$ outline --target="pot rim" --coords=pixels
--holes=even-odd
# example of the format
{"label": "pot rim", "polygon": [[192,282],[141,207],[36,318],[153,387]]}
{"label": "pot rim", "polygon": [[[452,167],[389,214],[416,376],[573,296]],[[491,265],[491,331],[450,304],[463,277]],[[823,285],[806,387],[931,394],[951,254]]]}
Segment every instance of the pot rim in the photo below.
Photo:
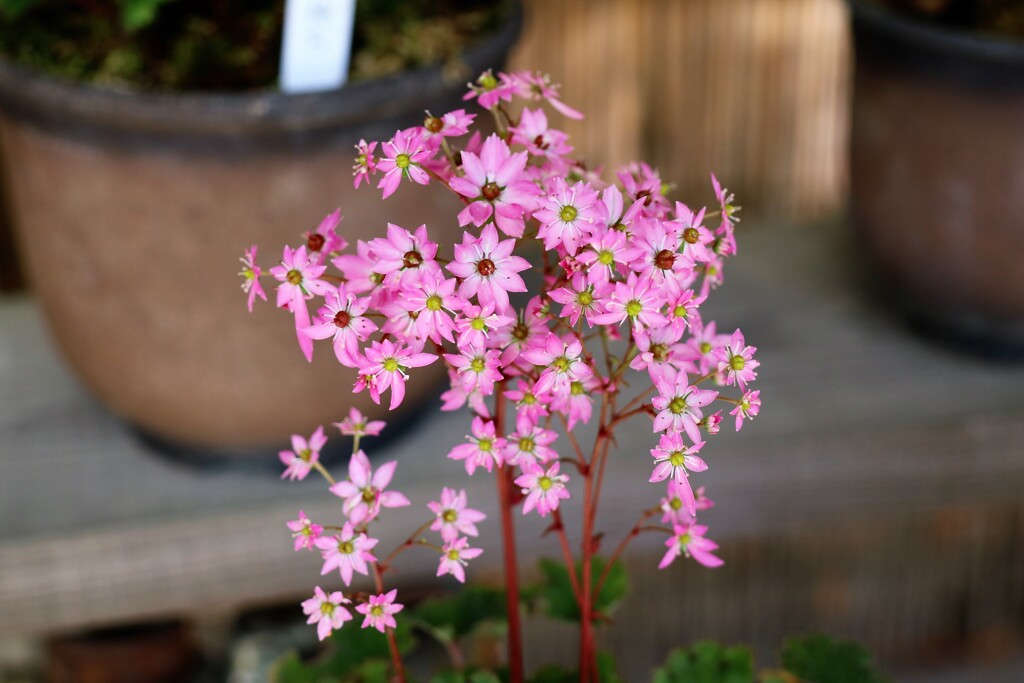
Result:
{"label": "pot rim", "polygon": [[1018,41],[1000,37],[966,32],[930,24],[899,14],[868,0],[845,0],[851,9],[854,25],[859,28],[866,28],[891,40],[906,44],[911,48],[934,54],[954,57],[998,67],[1024,67],[1024,40]]}
{"label": "pot rim", "polygon": [[463,78],[474,78],[485,69],[499,65],[519,35],[524,19],[520,0],[508,2],[507,16],[498,30],[471,43],[458,59],[469,70],[454,78],[445,74],[441,65],[424,67],[327,91],[289,95],[273,89],[242,92],[158,92],[100,86],[51,76],[0,58],[0,109],[30,121],[58,120],[99,128],[146,134],[204,136],[277,136],[311,132],[363,123],[369,115],[379,119],[429,102],[438,91],[462,88]]}

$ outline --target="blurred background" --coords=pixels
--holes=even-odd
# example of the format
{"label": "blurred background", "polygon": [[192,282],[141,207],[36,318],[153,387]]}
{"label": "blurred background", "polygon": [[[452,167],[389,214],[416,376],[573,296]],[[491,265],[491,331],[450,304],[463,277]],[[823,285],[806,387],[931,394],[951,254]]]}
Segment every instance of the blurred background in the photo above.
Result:
{"label": "blurred background", "polygon": [[[903,33],[926,45],[930,29],[876,27],[874,4],[836,0],[525,0],[522,31],[509,56],[509,68],[546,71],[587,119],[563,122],[579,157],[606,171],[639,158],[658,168],[673,196],[695,206],[714,203],[708,173],[713,172],[738,196],[740,251],[708,308],[724,332],[740,326],[759,350],[763,414],[740,433],[717,438],[704,481],[717,505],[706,517],[727,565],[713,572],[694,565],[658,573],[659,539],[640,539],[629,563],[634,593],[602,635],[629,681],[643,681],[673,646],[707,638],[750,644],[766,666],[786,636],[818,631],[863,642],[896,681],[1021,681],[1024,675],[1024,371],[1020,362],[1024,301],[1001,296],[1024,271],[1024,214],[1011,199],[1024,191],[1024,145],[1000,132],[1024,116],[1023,48],[1003,38],[977,76],[939,56],[911,57],[882,39]],[[331,514],[331,498],[311,486],[278,483],[274,449],[210,438],[239,424],[231,405],[273,394],[249,384],[237,357],[255,331],[282,328],[273,311],[257,311],[249,328],[235,333],[233,315],[244,316],[234,260],[257,236],[272,251],[339,204],[356,231],[376,220],[342,192],[315,197],[302,188],[348,184],[352,140],[330,137],[313,122],[309,136],[251,151],[239,143],[231,109],[191,115],[206,122],[186,136],[165,135],[162,112],[180,108],[165,101],[126,114],[131,132],[122,138],[92,120],[53,141],[41,140],[57,123],[49,92],[5,71],[0,82],[8,117],[0,126],[0,155],[6,155],[0,222],[0,586],[0,681],[265,680],[268,662],[290,648],[313,646],[295,605],[319,577],[309,558],[293,555],[283,525],[300,505],[312,516]],[[454,445],[467,428],[461,415],[438,418],[429,402],[426,417],[407,414],[375,457],[398,459],[415,505],[433,499],[446,475],[424,457]],[[160,345],[224,335],[231,341],[213,362],[229,370],[224,386],[182,408],[165,408],[161,391],[183,399],[175,378],[192,365]],[[617,512],[649,505],[644,460],[628,447],[649,437],[641,428],[625,434],[609,480],[637,482],[610,491],[601,524],[614,539],[634,522]],[[95,303],[141,285],[155,262],[183,256],[167,282],[109,319]],[[133,237],[126,226],[171,216],[173,233],[213,214],[217,221],[185,246]],[[570,659],[560,625],[534,619],[527,645],[530,664]],[[174,309],[223,293],[226,312],[207,313],[202,333],[185,331]],[[413,595],[430,591],[434,560],[427,558],[402,568],[401,583]],[[363,129],[385,138],[402,116],[381,95]],[[947,137],[961,141],[969,177],[938,175]],[[526,520],[520,538],[528,558],[557,554],[551,538],[533,542],[542,527]],[[100,142],[113,138],[115,171],[102,179],[73,179],[70,167],[99,175]],[[236,124],[263,141],[278,104],[264,101],[257,122]],[[919,2],[925,20],[942,23],[963,2]],[[106,282],[101,265],[142,254],[147,262]],[[477,566],[482,582],[499,578],[496,540]],[[346,106],[314,99],[293,121],[319,121],[317,112]],[[159,170],[141,191],[125,192],[128,177],[148,172],[148,157]],[[200,293],[186,296],[178,289],[208,270],[218,274]],[[964,120],[1001,134],[996,144],[954,127]],[[137,370],[119,344],[157,350]],[[490,500],[489,482],[467,481],[471,500]],[[78,256],[90,241],[109,251],[93,264]],[[82,369],[89,345],[103,349],[97,369]],[[278,369],[299,361],[288,332],[278,342],[290,349]],[[917,254],[923,262],[905,276],[900,254]],[[886,81],[896,73],[918,74],[921,86]],[[970,178],[992,185],[994,174],[1011,185],[979,191]],[[856,61],[850,4],[861,18]],[[900,142],[909,139],[927,152],[920,163]],[[149,329],[160,339],[137,338],[118,326]],[[125,661],[150,663],[145,673],[118,669]],[[78,315],[93,323],[78,332],[65,324]],[[913,236],[916,223],[938,226],[938,233]],[[994,204],[1003,213],[997,222],[978,212]],[[305,405],[296,420],[325,421]],[[87,118],[104,103],[70,107]],[[894,150],[889,158],[867,158],[865,149]],[[948,100],[953,89],[967,92],[967,104]],[[147,406],[171,420],[137,416]],[[195,424],[195,442],[175,428]],[[957,256],[948,267],[929,251]],[[854,94],[882,94],[857,105]],[[198,266],[204,249],[218,258]],[[54,239],[62,225],[81,228]]]}

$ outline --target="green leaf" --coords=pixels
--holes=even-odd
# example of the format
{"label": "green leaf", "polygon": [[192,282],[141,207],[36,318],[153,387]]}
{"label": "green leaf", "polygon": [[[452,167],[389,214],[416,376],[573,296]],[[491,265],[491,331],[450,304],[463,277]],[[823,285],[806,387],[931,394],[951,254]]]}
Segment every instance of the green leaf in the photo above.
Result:
{"label": "green leaf", "polygon": [[41,4],[40,0],[0,0],[0,14],[11,19],[15,19],[34,6]]}
{"label": "green leaf", "polygon": [[127,31],[133,31],[141,29],[152,23],[156,17],[159,6],[170,0],[118,0],[121,7],[121,25]]}
{"label": "green leaf", "polygon": [[[294,653],[288,655],[279,662],[273,671],[272,680],[276,683],[335,683],[342,679],[377,683],[375,678],[380,662],[384,662],[385,676],[390,663],[390,654],[386,636],[375,629],[363,629],[350,623],[344,627],[333,632],[328,640],[330,649],[325,655],[311,662],[304,662]],[[395,632],[399,651],[404,654],[412,650],[416,644],[407,620],[399,619]]]}
{"label": "green leaf", "polygon": [[414,616],[432,627],[442,635],[446,635],[450,638],[459,638],[472,632],[484,622],[506,622],[505,590],[479,586],[471,586],[451,596],[443,598],[430,598],[422,602],[414,611]]}
{"label": "green leaf", "polygon": [[362,663],[356,671],[356,679],[362,683],[388,683],[391,664],[390,660],[370,660]]}
{"label": "green leaf", "polygon": [[872,665],[870,655],[865,648],[855,642],[834,640],[823,635],[816,635],[806,637],[789,639],[784,645],[781,655],[781,663],[784,668],[807,683],[887,683],[888,679],[878,672]]}
{"label": "green leaf", "polygon": [[[580,622],[580,611],[573,594],[572,583],[566,566],[560,562],[546,558],[540,560],[539,566],[544,578],[538,592],[545,604],[547,614],[553,618],[575,622]],[[612,567],[600,592],[594,599],[595,622],[599,614],[610,615],[617,605],[629,592],[629,581],[625,570],[621,563],[616,562]],[[594,556],[591,563],[594,588],[605,569],[606,562],[603,558]],[[575,568],[578,582],[582,582],[582,565],[578,562]]]}
{"label": "green leaf", "polygon": [[469,683],[500,683],[500,679],[496,673],[490,670],[480,669],[471,673],[469,677]]}
{"label": "green leaf", "polygon": [[529,683],[578,683],[578,677],[576,672],[554,665],[545,665],[536,670],[533,676],[529,679]]}
{"label": "green leaf", "polygon": [[466,683],[466,678],[464,672],[453,669],[446,669],[437,673],[430,679],[430,683]]}
{"label": "green leaf", "polygon": [[619,676],[614,658],[611,653],[605,651],[597,652],[597,666],[600,683],[623,683],[623,679]]}
{"label": "green leaf", "polygon": [[687,649],[680,648],[671,653],[664,667],[657,669],[653,679],[654,683],[754,683],[753,654],[745,647],[726,647],[711,641],[702,641]]}

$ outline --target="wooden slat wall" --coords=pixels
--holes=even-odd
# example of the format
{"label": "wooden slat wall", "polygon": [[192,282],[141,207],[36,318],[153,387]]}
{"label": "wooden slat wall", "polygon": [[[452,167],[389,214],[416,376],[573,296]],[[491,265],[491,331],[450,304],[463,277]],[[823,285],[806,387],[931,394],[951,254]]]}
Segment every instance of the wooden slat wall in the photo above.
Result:
{"label": "wooden slat wall", "polygon": [[697,201],[707,198],[707,172],[714,171],[755,214],[807,219],[829,213],[842,205],[845,187],[849,46],[846,11],[841,0],[527,0],[527,25],[523,40],[513,57],[513,68],[545,70],[563,84],[564,100],[588,114],[584,122],[565,125],[582,157],[611,169],[634,159],[646,159],[660,169],[664,179],[677,183],[682,198]]}

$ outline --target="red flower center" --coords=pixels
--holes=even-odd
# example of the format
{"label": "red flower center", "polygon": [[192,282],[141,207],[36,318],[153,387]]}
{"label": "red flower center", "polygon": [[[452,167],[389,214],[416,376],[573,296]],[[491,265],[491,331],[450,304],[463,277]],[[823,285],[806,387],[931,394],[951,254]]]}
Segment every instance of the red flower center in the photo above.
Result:
{"label": "red flower center", "polygon": [[501,193],[501,189],[495,182],[490,182],[482,187],[482,195],[487,201],[492,201],[499,197]]}
{"label": "red flower center", "polygon": [[484,277],[488,277],[494,274],[496,270],[496,266],[492,260],[485,258],[477,263],[477,270],[480,275]]}

